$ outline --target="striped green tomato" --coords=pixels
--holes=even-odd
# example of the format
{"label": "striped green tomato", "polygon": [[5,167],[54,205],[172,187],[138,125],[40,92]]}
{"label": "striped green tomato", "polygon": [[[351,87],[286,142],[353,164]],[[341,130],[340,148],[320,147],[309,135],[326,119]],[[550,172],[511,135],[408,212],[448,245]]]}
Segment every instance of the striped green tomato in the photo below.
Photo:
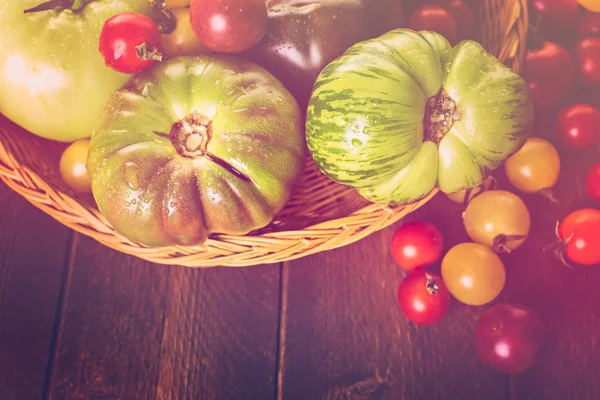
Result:
{"label": "striped green tomato", "polygon": [[526,84],[522,78],[473,41],[462,41],[453,48],[440,34],[427,31],[416,32],[408,29],[396,29],[376,38],[355,44],[323,70],[315,83],[307,111],[306,130],[308,148],[320,169],[334,181],[355,188],[367,200],[391,205],[411,203],[427,196],[437,187],[446,193],[452,193],[481,184],[487,176],[522,146],[530,133],[533,120],[533,109]]}
{"label": "striped green tomato", "polygon": [[111,96],[93,132],[87,162],[94,197],[101,212],[118,232],[130,239],[150,246],[191,245],[204,242],[211,233],[244,234],[267,225],[286,203],[303,170],[306,155],[302,114],[293,97],[276,78],[261,67],[249,62],[223,56],[203,56],[194,57],[175,57],[157,64],[136,75]]}

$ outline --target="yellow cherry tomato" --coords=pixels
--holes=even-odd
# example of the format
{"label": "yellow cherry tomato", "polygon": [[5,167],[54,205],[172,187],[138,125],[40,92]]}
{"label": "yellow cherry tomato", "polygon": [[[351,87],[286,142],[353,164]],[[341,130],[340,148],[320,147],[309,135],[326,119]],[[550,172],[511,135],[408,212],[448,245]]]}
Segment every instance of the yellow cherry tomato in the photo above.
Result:
{"label": "yellow cherry tomato", "polygon": [[600,0],[578,0],[579,3],[585,8],[590,11],[595,12],[600,12]]}
{"label": "yellow cherry tomato", "polygon": [[91,186],[86,165],[90,139],[81,139],[70,144],[65,150],[61,156],[59,166],[61,176],[63,180],[70,188],[79,193],[91,193]]}
{"label": "yellow cherry tomato", "polygon": [[463,214],[463,222],[467,233],[474,242],[487,246],[497,252],[509,252],[521,246],[529,233],[531,220],[529,211],[523,201],[516,195],[510,192],[501,190],[492,190],[481,193],[470,201]]}
{"label": "yellow cherry tomato", "polygon": [[189,8],[179,8],[171,11],[176,18],[177,24],[175,30],[169,34],[165,35],[162,35],[163,53],[164,55],[169,57],[182,56],[192,56],[209,53],[209,49],[201,43],[194,32],[190,21],[189,12]]}
{"label": "yellow cherry tomato", "polygon": [[558,179],[560,171],[560,160],[558,152],[554,146],[546,140],[541,138],[529,138],[520,150],[507,160],[504,165],[505,171],[510,182],[518,189],[526,193],[535,193],[552,188],[556,183]]}
{"label": "yellow cherry tomato", "polygon": [[499,256],[487,247],[476,243],[462,243],[451,248],[442,260],[441,271],[443,281],[452,296],[464,304],[476,306],[486,304],[495,299],[501,292],[505,284],[505,268]]}
{"label": "yellow cherry tomato", "polygon": [[[190,0],[163,0],[166,7],[166,8],[171,9],[179,8],[189,6],[190,2]],[[162,0],[148,0],[148,2],[152,4],[154,3],[158,3]]]}

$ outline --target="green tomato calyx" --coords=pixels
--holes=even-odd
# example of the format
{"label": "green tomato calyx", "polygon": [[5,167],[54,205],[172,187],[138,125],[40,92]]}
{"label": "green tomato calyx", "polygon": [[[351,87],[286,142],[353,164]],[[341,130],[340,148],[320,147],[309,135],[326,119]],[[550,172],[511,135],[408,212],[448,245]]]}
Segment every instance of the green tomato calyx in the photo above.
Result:
{"label": "green tomato calyx", "polygon": [[428,99],[425,107],[424,128],[424,140],[433,142],[439,144],[442,139],[445,135],[452,127],[454,122],[459,119],[459,112],[455,102],[442,88],[438,93]]}
{"label": "green tomato calyx", "polygon": [[169,138],[179,155],[186,158],[196,158],[205,155],[207,151],[208,144],[212,136],[212,121],[205,116],[195,112],[179,121],[174,123],[169,134]]}

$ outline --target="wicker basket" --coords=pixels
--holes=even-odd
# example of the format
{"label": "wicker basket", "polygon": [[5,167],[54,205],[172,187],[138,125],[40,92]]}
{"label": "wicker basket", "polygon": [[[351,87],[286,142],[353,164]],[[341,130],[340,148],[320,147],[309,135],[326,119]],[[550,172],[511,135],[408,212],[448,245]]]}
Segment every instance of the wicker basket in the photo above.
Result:
{"label": "wicker basket", "polygon": [[[66,145],[37,137],[12,123],[0,115],[0,178],[34,205],[75,231],[90,236],[109,247],[159,264],[174,264],[194,267],[223,266],[245,266],[289,260],[350,244],[394,223],[426,203],[435,193],[420,202],[404,207],[387,207],[366,202],[353,190],[336,184],[321,174],[310,158],[302,184],[287,206],[268,227],[244,236],[214,235],[202,246],[184,247],[150,248],[128,240],[115,231],[97,209],[92,196],[76,196],[62,182],[58,168],[60,156]],[[479,41],[490,51],[515,70],[519,72],[525,55],[528,17],[526,0],[474,0],[469,2],[477,17],[479,28]]]}

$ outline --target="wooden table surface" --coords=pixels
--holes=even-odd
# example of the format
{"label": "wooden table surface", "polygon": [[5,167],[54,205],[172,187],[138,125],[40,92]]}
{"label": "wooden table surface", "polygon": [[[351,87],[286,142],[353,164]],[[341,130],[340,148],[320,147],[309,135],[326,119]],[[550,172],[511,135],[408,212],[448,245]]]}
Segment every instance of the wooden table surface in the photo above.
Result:
{"label": "wooden table surface", "polygon": [[[600,267],[565,267],[541,249],[552,240],[555,222],[576,208],[590,205],[583,192],[583,172],[600,158],[597,151],[561,152],[564,167],[556,191],[559,202],[554,205],[537,196],[524,196],[532,215],[532,233],[523,246],[504,258],[508,281],[498,301],[518,301],[535,309],[546,323],[547,341],[538,363],[530,371],[511,377],[493,371],[479,361],[474,345],[474,326],[488,306],[468,307],[453,300],[448,315],[437,325],[426,327],[410,324],[397,307],[396,290],[404,274],[389,256],[388,245],[396,224],[353,245],[286,263],[237,269],[223,267],[201,270],[152,264],[108,249],[94,240],[72,232],[37,209],[0,182],[0,400],[71,399],[135,400],[166,399],[301,399],[486,399],[565,400],[600,399]],[[438,224],[446,239],[446,248],[467,239],[461,221],[461,208],[440,195],[408,219],[425,219]]]}

